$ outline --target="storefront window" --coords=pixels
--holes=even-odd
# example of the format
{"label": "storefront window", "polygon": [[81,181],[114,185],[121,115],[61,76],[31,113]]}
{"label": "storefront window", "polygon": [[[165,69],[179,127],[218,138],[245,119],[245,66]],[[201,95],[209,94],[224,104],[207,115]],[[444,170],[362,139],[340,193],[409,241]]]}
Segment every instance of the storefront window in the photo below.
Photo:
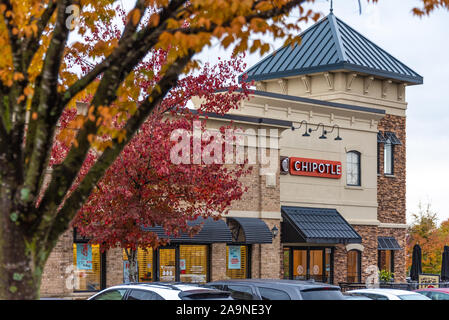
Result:
{"label": "storefront window", "polygon": [[195,283],[203,283],[207,282],[207,257],[208,249],[206,245],[180,245],[179,249],[180,251],[180,259],[179,263],[180,275],[180,281],[184,282]]}
{"label": "storefront window", "polygon": [[[284,278],[298,280],[303,280],[314,279],[314,281],[332,283],[333,281],[333,252],[332,248],[314,247],[300,247],[296,248],[284,248]],[[286,273],[285,270],[290,270],[289,268],[292,268],[292,275],[290,271]],[[292,252],[292,257],[290,256],[290,252]],[[286,258],[287,254],[289,258]]]}
{"label": "storefront window", "polygon": [[[208,281],[208,245],[180,245],[173,248],[161,248],[157,251],[150,248],[146,250],[139,248],[137,253],[139,282],[148,282],[157,281],[168,282],[177,281],[193,283],[204,283]],[[156,267],[159,268],[159,278],[157,279],[153,271],[155,260],[154,253],[158,252],[159,261]],[[128,269],[130,264],[127,264],[127,255],[123,249],[124,271],[124,282],[126,282],[127,267]],[[176,257],[179,253],[179,258]]]}
{"label": "storefront window", "polygon": [[348,252],[347,259],[347,282],[352,283],[359,283],[361,282],[360,265],[360,252],[356,250],[352,250]]}
{"label": "storefront window", "polygon": [[[153,251],[150,247],[146,250],[142,248],[138,248],[137,255],[137,259],[138,267],[137,265],[138,277],[138,282],[150,282],[154,280],[153,275]],[[125,250],[123,250],[124,271],[124,283],[128,282],[129,280],[127,276],[129,267],[128,259]]]}
{"label": "storefront window", "polygon": [[293,250],[293,279],[300,280],[306,280],[307,276],[307,250]]}
{"label": "storefront window", "polygon": [[169,248],[167,249],[159,249],[159,280],[162,282],[172,282],[176,281],[176,248]]}
{"label": "storefront window", "polygon": [[101,289],[101,258],[100,247],[99,245],[84,243],[73,243],[73,250],[74,282],[74,291],[96,291]]}
{"label": "storefront window", "polygon": [[139,281],[142,282],[150,282],[154,280],[153,269],[153,251],[150,247],[146,250],[139,248],[138,251],[138,265]]}
{"label": "storefront window", "polygon": [[394,251],[390,250],[381,250],[379,251],[378,252],[378,257],[379,261],[378,262],[378,266],[380,270],[383,270],[394,273]]}
{"label": "storefront window", "polygon": [[318,281],[323,281],[323,250],[311,250],[310,253],[310,278],[315,280]]}
{"label": "storefront window", "polygon": [[228,278],[233,279],[244,279],[248,277],[248,268],[247,264],[248,254],[248,250],[247,246],[226,246],[226,274]]}

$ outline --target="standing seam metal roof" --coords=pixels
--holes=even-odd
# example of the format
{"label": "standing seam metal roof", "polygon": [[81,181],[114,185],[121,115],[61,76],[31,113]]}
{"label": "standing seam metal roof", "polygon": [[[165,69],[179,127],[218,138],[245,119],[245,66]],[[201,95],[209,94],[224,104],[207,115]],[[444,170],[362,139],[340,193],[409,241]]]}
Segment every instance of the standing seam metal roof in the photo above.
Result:
{"label": "standing seam metal roof", "polygon": [[402,249],[395,238],[393,237],[378,237],[378,250],[402,250]]}
{"label": "standing seam metal roof", "polygon": [[245,243],[247,244],[270,243],[272,243],[272,239],[273,237],[271,232],[266,223],[262,220],[257,218],[239,217],[229,217],[228,219],[236,221],[242,228],[245,235]]}
{"label": "standing seam metal roof", "polygon": [[173,243],[178,243],[182,242],[187,243],[225,243],[232,242],[232,234],[224,220],[219,220],[215,221],[214,219],[210,217],[206,219],[200,217],[195,220],[187,223],[190,226],[194,226],[199,224],[203,224],[201,230],[191,238],[188,233],[181,232],[178,237],[170,236],[167,235],[163,227],[159,226],[149,227],[142,227],[142,230],[156,233],[160,238],[169,239]]}
{"label": "standing seam metal roof", "polygon": [[248,81],[254,80],[258,81],[340,69],[350,70],[414,84],[423,84],[423,78],[417,73],[366,38],[354,29],[336,17],[331,13],[319,22],[308,29],[301,34],[302,41],[300,45],[282,47],[252,67],[247,71]]}
{"label": "standing seam metal roof", "polygon": [[347,221],[340,215],[336,209],[299,207],[282,206],[282,215],[285,220],[293,226],[293,227],[307,243],[361,243],[361,237]]}

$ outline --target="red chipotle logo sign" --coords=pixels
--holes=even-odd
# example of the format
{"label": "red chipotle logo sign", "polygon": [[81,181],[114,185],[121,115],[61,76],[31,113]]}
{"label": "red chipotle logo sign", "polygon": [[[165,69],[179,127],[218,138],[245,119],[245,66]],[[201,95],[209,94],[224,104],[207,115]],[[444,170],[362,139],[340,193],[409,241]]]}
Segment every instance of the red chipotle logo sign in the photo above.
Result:
{"label": "red chipotle logo sign", "polygon": [[342,174],[342,166],[341,162],[337,161],[333,161],[313,159],[293,157],[281,159],[281,170],[284,174],[289,173],[292,175],[306,176],[326,178],[340,179]]}

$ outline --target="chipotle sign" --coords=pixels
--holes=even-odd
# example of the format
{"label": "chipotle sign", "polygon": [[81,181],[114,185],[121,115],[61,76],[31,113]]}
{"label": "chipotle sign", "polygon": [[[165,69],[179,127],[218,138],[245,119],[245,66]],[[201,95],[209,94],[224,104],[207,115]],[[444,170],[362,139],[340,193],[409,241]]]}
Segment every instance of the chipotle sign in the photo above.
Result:
{"label": "chipotle sign", "polygon": [[281,159],[281,170],[285,173],[289,173],[292,175],[306,176],[326,178],[340,179],[342,174],[342,164],[338,161],[334,161],[314,159],[293,157],[288,158]]}

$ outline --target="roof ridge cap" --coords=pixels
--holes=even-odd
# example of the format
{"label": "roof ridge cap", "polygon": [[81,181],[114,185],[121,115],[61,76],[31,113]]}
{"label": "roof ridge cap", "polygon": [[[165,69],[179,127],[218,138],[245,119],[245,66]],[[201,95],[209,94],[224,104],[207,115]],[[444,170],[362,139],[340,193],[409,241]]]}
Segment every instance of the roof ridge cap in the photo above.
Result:
{"label": "roof ridge cap", "polygon": [[415,74],[421,77],[422,77],[419,73],[415,71],[399,59],[393,55],[376,43],[354,28],[344,21],[336,17],[334,18],[338,20],[338,21],[354,32],[364,40],[387,56],[394,61],[395,61],[399,64],[401,68],[406,69],[413,74]]}
{"label": "roof ridge cap", "polygon": [[348,61],[341,37],[341,35],[337,24],[337,20],[338,18],[331,12],[327,17],[327,18],[329,22],[329,26],[332,32],[333,37],[336,47],[339,58],[342,62],[346,62]]}

